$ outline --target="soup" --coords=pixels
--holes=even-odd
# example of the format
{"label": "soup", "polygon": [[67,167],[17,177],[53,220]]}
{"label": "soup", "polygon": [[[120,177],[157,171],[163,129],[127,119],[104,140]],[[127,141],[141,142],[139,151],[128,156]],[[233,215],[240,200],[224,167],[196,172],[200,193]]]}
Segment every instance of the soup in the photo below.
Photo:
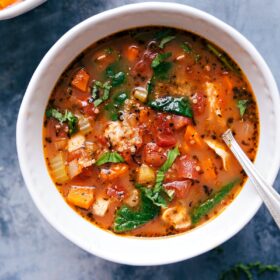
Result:
{"label": "soup", "polygon": [[46,110],[43,129],[43,141],[45,157],[50,174],[58,190],[66,201],[78,214],[99,227],[119,234],[146,237],[166,236],[188,231],[216,216],[237,196],[246,178],[245,173],[222,141],[221,136],[228,128],[232,130],[237,140],[250,159],[254,160],[258,144],[259,128],[259,120],[256,102],[250,85],[238,65],[224,52],[212,43],[194,34],[180,30],[161,27],[152,27],[129,30],[115,34],[92,45],[73,61],[60,77],[51,95]]}

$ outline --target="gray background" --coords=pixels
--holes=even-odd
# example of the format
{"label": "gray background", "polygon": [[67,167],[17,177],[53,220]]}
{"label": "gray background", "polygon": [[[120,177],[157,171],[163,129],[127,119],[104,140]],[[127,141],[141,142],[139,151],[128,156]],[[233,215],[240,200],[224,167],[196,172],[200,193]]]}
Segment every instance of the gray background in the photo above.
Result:
{"label": "gray background", "polygon": [[[134,267],[115,264],[91,255],[81,250],[54,230],[44,219],[33,204],[25,186],[19,169],[15,143],[15,131],[17,115],[23,95],[33,72],[44,55],[55,42],[67,31],[82,20],[107,9],[139,1],[109,0],[50,0],[39,8],[17,18],[0,23],[0,184],[0,279],[43,279],[81,279],[181,279],[202,280],[217,279],[220,272],[236,262],[262,261],[266,263],[280,263],[280,237],[279,232],[266,210],[262,208],[251,222],[233,238],[221,246],[222,250],[214,250],[198,257],[177,264],[155,267]],[[233,26],[248,38],[258,49],[269,65],[279,85],[280,81],[280,25],[279,21],[280,1],[276,0],[265,1],[261,0],[240,1],[236,0],[198,0],[188,1],[176,1],[187,4],[206,11]],[[268,274],[260,279],[280,279],[280,274]],[[280,184],[280,175],[275,185]]]}

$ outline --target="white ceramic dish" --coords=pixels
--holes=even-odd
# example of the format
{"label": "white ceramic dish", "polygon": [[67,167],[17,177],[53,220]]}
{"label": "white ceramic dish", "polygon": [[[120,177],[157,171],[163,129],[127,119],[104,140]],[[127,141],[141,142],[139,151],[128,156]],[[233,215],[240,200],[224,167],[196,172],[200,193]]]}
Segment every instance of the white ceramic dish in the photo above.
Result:
{"label": "white ceramic dish", "polygon": [[2,10],[0,10],[0,20],[10,19],[25,13],[35,8],[45,2],[47,0],[23,0],[22,2],[16,3]]}
{"label": "white ceramic dish", "polygon": [[192,31],[206,38],[220,46],[237,61],[246,74],[256,95],[260,113],[260,143],[255,164],[270,184],[274,182],[279,166],[280,160],[279,144],[280,140],[280,111],[278,90],[276,84],[268,67],[256,49],[240,34],[228,25],[208,14],[190,7],[172,3],[142,3],[125,6],[96,15],[77,25],[63,36],[51,49],[40,63],[31,80],[25,95],[20,109],[17,126],[17,146],[20,165],[26,184],[31,195],[38,208],[53,227],[70,240],[87,251],[103,258],[116,262],[135,265],[155,265],[171,263],[190,258],[212,249],[230,238],[245,226],[259,209],[261,202],[252,185],[248,182],[233,203],[220,215],[210,222],[187,233],[171,237],[154,239],[145,239],[121,237],[99,229],[83,219],[67,205],[52,182],[47,170],[43,156],[42,137],[42,127],[44,111],[51,92],[61,73],[78,54],[94,42],[113,33],[126,29],[140,26],[159,25],[175,27]]}

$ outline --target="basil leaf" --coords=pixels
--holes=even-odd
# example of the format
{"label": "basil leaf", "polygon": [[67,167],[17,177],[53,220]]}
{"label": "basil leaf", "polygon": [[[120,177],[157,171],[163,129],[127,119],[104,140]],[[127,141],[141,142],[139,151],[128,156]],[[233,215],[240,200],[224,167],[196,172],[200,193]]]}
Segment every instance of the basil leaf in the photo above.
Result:
{"label": "basil leaf", "polygon": [[152,68],[156,68],[157,67],[166,59],[170,57],[171,57],[172,53],[171,52],[167,52],[169,53],[157,54],[157,55],[153,60],[151,66]]}
{"label": "basil leaf", "polygon": [[123,72],[119,72],[113,76],[112,79],[112,86],[115,87],[121,85],[125,80],[125,73]]}
{"label": "basil leaf", "polygon": [[106,163],[117,163],[124,162],[124,160],[122,156],[119,153],[115,152],[107,152],[103,154],[102,154],[100,158],[97,160],[95,164],[98,166],[102,165]]}
{"label": "basil leaf", "polygon": [[163,49],[165,45],[166,44],[176,38],[176,36],[167,36],[163,38],[162,39],[159,45],[159,48]]}
{"label": "basil leaf", "polygon": [[166,97],[159,98],[148,103],[148,107],[149,106],[153,109],[164,112],[173,113],[177,115],[181,115],[184,116],[191,118],[193,117],[192,109],[189,101],[187,97],[179,97],[177,98],[175,97],[168,96]]}
{"label": "basil leaf", "polygon": [[160,207],[157,206],[153,204],[153,203],[150,199],[146,197],[145,193],[140,189],[141,195],[141,204],[139,209],[135,210],[125,205],[124,205],[119,209],[116,212],[116,214],[114,222],[114,231],[119,233],[132,230],[137,228],[145,224],[153,219],[158,215],[160,211]]}
{"label": "basil leaf", "polygon": [[166,196],[168,196],[169,200],[173,198],[171,193],[167,192],[163,187],[163,183],[165,174],[168,170],[173,164],[176,159],[180,154],[178,147],[175,147],[175,148],[169,151],[167,157],[167,159],[157,172],[156,177],[156,182],[153,188],[152,189],[146,188],[142,188],[145,193],[145,194],[155,205],[160,206],[165,208],[167,207]]}
{"label": "basil leaf", "polygon": [[50,108],[46,111],[46,115],[48,118],[52,117],[59,121],[61,123],[67,123],[69,130],[69,134],[71,135],[77,132],[78,128],[77,126],[78,122],[78,118],[71,112],[67,110],[63,114],[56,109],[52,108]]}
{"label": "basil leaf", "polygon": [[243,117],[243,115],[244,115],[247,108],[247,106],[248,100],[238,100],[237,105],[237,106],[239,109],[241,117]]}
{"label": "basil leaf", "polygon": [[192,52],[192,48],[190,46],[188,42],[185,42],[181,44],[181,48],[187,53],[191,53]]}
{"label": "basil leaf", "polygon": [[199,222],[201,218],[208,214],[211,210],[223,200],[230,192],[239,181],[240,180],[236,180],[224,186],[221,190],[214,194],[212,196],[202,203],[198,205],[192,210],[191,215],[192,223],[195,224]]}

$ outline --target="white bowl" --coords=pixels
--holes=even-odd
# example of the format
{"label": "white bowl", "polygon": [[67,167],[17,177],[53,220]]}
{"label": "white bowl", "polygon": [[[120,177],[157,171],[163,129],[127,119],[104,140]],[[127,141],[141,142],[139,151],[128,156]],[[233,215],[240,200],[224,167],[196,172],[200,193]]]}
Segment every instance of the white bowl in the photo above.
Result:
{"label": "white bowl", "polygon": [[187,6],[171,3],[143,3],[125,6],[107,11],[87,19],[70,30],[53,46],[40,63],[31,80],[25,95],[20,109],[17,126],[17,146],[20,165],[27,187],[36,205],[51,225],[67,238],[88,252],[108,260],[120,263],[135,265],[155,265],[171,263],[190,258],[212,249],[227,240],[243,228],[259,209],[261,202],[251,183],[247,182],[240,194],[217,218],[187,233],[165,238],[142,238],[122,237],[97,228],[81,217],[67,205],[57,190],[48,173],[44,159],[42,141],[42,129],[44,112],[51,92],[60,75],[74,58],[91,44],[113,33],[126,29],[143,26],[160,25],[174,27],[191,31],[208,39],[221,47],[234,58],[245,72],[251,84],[256,95],[260,113],[260,142],[255,164],[269,183],[273,183],[278,171],[280,160],[280,153],[279,149],[280,137],[279,97],[276,84],[268,67],[253,45],[238,32],[223,22],[204,12]]}
{"label": "white bowl", "polygon": [[0,20],[3,20],[13,18],[29,11],[35,8],[45,2],[47,0],[24,0],[21,2],[19,2],[12,5],[2,10],[0,10]]}

